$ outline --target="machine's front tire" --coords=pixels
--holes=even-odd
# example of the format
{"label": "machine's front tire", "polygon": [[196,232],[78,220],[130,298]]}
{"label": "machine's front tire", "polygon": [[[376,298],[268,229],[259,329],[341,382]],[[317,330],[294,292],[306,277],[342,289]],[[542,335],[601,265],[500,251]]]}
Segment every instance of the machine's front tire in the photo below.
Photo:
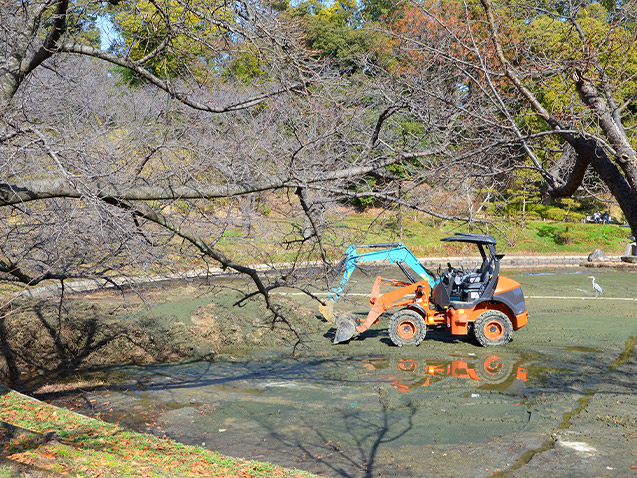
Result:
{"label": "machine's front tire", "polygon": [[404,345],[419,345],[424,339],[426,335],[426,324],[422,316],[413,310],[405,309],[396,313],[390,318],[388,327],[390,338],[394,344],[400,347]]}
{"label": "machine's front tire", "polygon": [[494,346],[503,345],[511,341],[512,337],[513,329],[511,322],[508,317],[504,313],[497,310],[487,310],[480,315],[475,321],[473,329],[476,340],[483,346]]}

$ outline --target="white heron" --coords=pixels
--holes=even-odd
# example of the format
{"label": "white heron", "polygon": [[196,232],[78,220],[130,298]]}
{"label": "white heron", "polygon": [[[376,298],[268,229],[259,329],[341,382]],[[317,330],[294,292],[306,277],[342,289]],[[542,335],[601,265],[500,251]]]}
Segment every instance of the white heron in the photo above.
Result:
{"label": "white heron", "polygon": [[600,285],[595,282],[595,278],[594,276],[590,276],[588,277],[592,279],[592,286],[596,293],[596,297],[601,294],[603,294],[603,291]]}

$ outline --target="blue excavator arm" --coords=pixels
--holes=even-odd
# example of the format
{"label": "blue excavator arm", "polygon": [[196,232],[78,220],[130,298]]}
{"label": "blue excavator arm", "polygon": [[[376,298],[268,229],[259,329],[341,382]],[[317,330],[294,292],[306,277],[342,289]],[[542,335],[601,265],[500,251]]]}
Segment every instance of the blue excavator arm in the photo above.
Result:
{"label": "blue excavator arm", "polygon": [[[338,285],[330,289],[325,305],[318,308],[327,321],[333,321],[333,304],[342,297],[343,292],[357,265],[364,262],[386,261],[392,264],[396,263],[410,280],[412,282],[427,280],[431,291],[440,279],[436,279],[435,274],[423,266],[409,249],[402,243],[381,243],[383,244],[350,245],[346,250],[344,257],[337,267],[337,270],[343,270],[343,275]],[[359,254],[358,249],[378,249]],[[405,266],[407,266],[420,277],[415,278]]]}

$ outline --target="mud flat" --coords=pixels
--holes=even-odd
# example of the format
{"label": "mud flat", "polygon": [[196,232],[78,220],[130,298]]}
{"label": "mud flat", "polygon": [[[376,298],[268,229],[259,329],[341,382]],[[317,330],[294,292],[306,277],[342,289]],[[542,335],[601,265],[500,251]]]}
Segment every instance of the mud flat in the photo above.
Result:
{"label": "mud flat", "polygon": [[[469,338],[455,338],[433,329],[419,348],[393,347],[384,328],[387,319],[350,343],[331,346],[332,326],[313,317],[314,304],[288,290],[291,311],[310,319],[304,345],[292,356],[288,337],[266,338],[268,332],[255,325],[256,308],[234,316],[233,329],[216,330],[214,360],[108,368],[72,378],[103,385],[89,389],[40,388],[40,395],[50,401],[138,430],[209,448],[228,455],[271,462],[331,476],[363,477],[388,476],[438,477],[475,476],[630,476],[637,473],[637,410],[635,342],[637,335],[637,273],[595,270],[596,281],[604,288],[604,295],[597,298],[591,289],[590,270],[571,269],[567,271],[509,275],[522,283],[530,315],[529,325],[514,333],[514,341],[503,348],[480,348]],[[189,327],[224,318],[226,298],[190,299],[180,292],[155,311]],[[338,310],[364,314],[373,277],[361,276],[352,282],[351,297],[359,300],[340,304]],[[242,345],[233,352],[232,342]]]}

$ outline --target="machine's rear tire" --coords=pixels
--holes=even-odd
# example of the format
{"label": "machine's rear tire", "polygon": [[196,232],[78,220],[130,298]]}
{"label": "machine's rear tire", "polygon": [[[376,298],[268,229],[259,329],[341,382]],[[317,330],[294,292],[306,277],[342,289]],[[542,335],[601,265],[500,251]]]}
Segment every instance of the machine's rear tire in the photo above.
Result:
{"label": "machine's rear tire", "polygon": [[508,317],[504,313],[497,310],[487,310],[480,315],[475,321],[473,329],[476,340],[483,346],[494,346],[503,345],[511,341],[512,337],[513,329],[511,322]]}
{"label": "machine's rear tire", "polygon": [[400,347],[404,345],[419,345],[424,339],[426,335],[426,324],[422,316],[413,310],[405,309],[396,313],[390,318],[388,327],[390,337],[393,343]]}

